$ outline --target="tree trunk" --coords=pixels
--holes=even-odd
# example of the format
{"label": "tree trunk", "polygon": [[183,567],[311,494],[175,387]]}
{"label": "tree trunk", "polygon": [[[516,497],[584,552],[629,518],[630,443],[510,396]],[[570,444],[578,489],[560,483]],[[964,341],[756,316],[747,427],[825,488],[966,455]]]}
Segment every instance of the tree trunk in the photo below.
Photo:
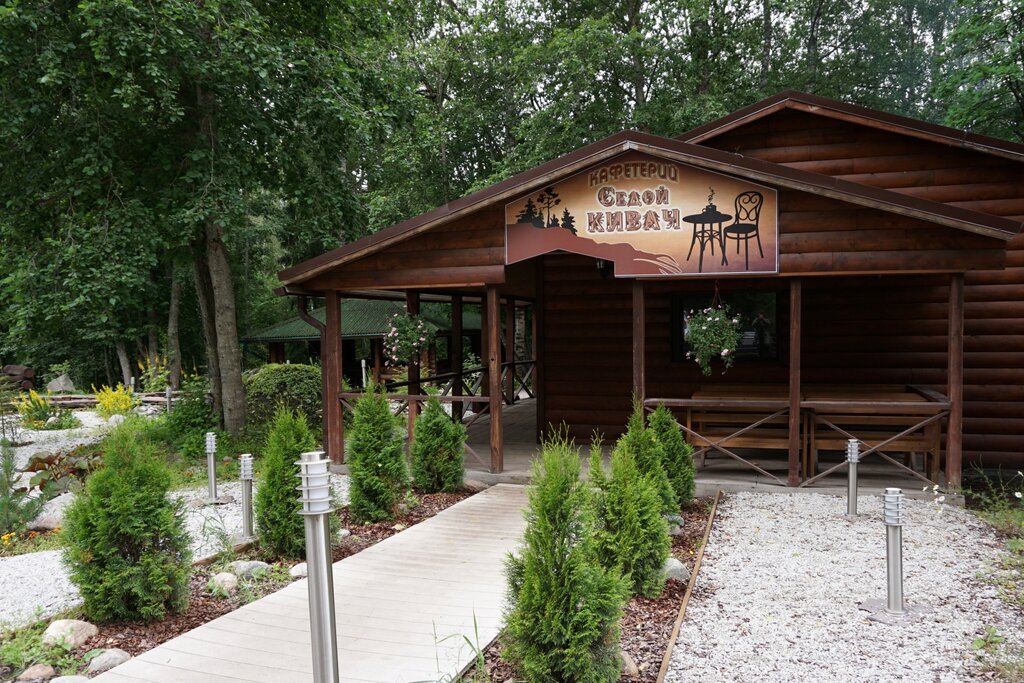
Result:
{"label": "tree trunk", "polygon": [[181,283],[172,265],[170,297],[168,315],[167,339],[168,353],[168,382],[172,390],[180,390],[180,383],[182,364],[179,337],[179,328]]}
{"label": "tree trunk", "polygon": [[213,296],[213,322],[216,332],[216,345],[220,371],[224,428],[232,434],[239,434],[245,423],[245,395],[242,380],[242,357],[237,327],[236,306],[234,290],[227,250],[221,238],[220,229],[209,222],[206,227],[206,256]]}
{"label": "tree trunk", "polygon": [[206,256],[201,245],[197,245],[193,265],[195,284],[201,319],[207,360],[207,371],[213,403],[213,411],[220,421],[222,417],[222,390],[220,368],[217,347],[217,340],[216,327],[213,321],[213,296]]}
{"label": "tree trunk", "polygon": [[124,340],[120,339],[115,342],[115,349],[119,361],[122,377],[123,386],[128,387],[132,376],[130,360]]}

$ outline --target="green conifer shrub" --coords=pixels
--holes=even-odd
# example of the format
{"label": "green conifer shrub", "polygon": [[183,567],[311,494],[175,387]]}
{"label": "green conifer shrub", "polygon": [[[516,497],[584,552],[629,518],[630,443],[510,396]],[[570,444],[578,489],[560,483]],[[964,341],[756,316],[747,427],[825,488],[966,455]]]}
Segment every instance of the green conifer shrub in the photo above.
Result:
{"label": "green conifer shrub", "polygon": [[295,463],[302,453],[313,450],[316,445],[316,440],[303,415],[283,407],[278,409],[270,424],[262,457],[261,478],[254,501],[257,529],[260,545],[276,556],[288,558],[303,558],[305,550],[304,521],[299,514],[301,503],[297,489],[299,468]]}
{"label": "green conifer shrub", "polygon": [[630,589],[634,594],[655,597],[661,594],[665,583],[664,564],[671,550],[668,525],[661,513],[662,502],[652,479],[641,475],[631,449],[616,447],[612,453],[610,474],[604,473],[599,442],[591,451],[590,478],[596,490],[597,525],[596,538],[597,553],[603,566],[618,571],[629,583]]}
{"label": "green conifer shrub", "polygon": [[408,476],[403,451],[403,440],[385,394],[372,386],[357,401],[354,408],[350,440],[348,445],[350,486],[350,511],[354,520],[359,523],[381,521],[392,517],[395,505],[401,500],[408,487]]}
{"label": "green conifer shrub", "polygon": [[428,401],[424,410],[417,418],[414,429],[414,439],[411,450],[413,482],[417,489],[426,492],[446,491],[451,492],[460,490],[463,484],[464,464],[464,447],[467,435],[465,426],[449,417],[438,399],[432,396]]}
{"label": "green conifer shrub", "polygon": [[248,415],[249,420],[255,427],[270,422],[276,415],[277,409],[281,406],[295,410],[304,416],[311,429],[318,430],[322,427],[322,372],[319,366],[300,364],[280,364],[270,363],[244,376]]}
{"label": "green conifer shrub", "polygon": [[601,567],[595,544],[595,522],[591,488],[580,480],[579,451],[563,437],[555,437],[544,443],[540,458],[534,462],[526,516],[527,528],[520,556],[509,555],[506,566],[509,588],[502,656],[512,663],[527,682],[594,683],[618,681],[620,671],[619,648],[619,622],[629,593],[627,584],[617,571]]}
{"label": "green conifer shrub", "polygon": [[70,570],[70,577],[82,594],[86,614],[93,621],[148,620],[163,618],[167,612],[181,612],[187,607],[192,560],[181,501],[167,498],[172,475],[160,459],[158,445],[143,437],[138,425],[142,418],[131,418],[110,433],[105,442],[104,466],[90,476],[83,491],[67,510],[63,534],[65,562]]}
{"label": "green conifer shrub", "polygon": [[695,469],[693,459],[693,448],[684,438],[677,422],[669,409],[663,405],[659,406],[648,418],[648,427],[654,434],[663,451],[663,463],[675,493],[679,510],[692,502],[695,492]]}
{"label": "green conifer shrub", "polygon": [[665,469],[664,460],[664,452],[653,431],[647,428],[645,424],[642,404],[636,402],[628,422],[626,431],[617,442],[615,449],[624,449],[631,454],[641,474],[650,479],[662,503],[661,510],[664,514],[674,514],[679,512],[676,495]]}
{"label": "green conifer shrub", "polygon": [[19,471],[16,465],[15,453],[8,440],[0,439],[0,535],[23,531],[27,524],[36,518],[42,510],[46,499],[43,495],[33,496],[19,484]]}

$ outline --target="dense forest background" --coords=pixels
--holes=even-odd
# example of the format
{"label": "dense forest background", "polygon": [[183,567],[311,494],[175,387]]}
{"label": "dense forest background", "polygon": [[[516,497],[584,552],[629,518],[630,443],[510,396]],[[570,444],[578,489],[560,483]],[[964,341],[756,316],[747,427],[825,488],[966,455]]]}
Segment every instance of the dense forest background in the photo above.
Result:
{"label": "dense forest background", "polygon": [[240,336],[289,315],[290,302],[273,296],[276,271],[628,127],[671,137],[782,89],[797,89],[1008,139],[1024,141],[1024,0],[665,0],[643,1],[461,0],[314,2],[291,0],[166,0],[142,4],[125,0],[1,0],[0,13],[0,362],[30,364],[41,370],[68,361],[77,384],[121,382],[142,358],[169,357],[172,364],[206,369],[224,400],[224,422],[230,430],[242,424]]}

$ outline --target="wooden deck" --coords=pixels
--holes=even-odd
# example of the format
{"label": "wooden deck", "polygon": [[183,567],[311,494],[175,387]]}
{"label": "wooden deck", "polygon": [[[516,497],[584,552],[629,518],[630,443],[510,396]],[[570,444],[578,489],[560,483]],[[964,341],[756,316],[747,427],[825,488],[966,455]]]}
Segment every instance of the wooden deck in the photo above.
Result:
{"label": "wooden deck", "polygon": [[[505,591],[504,556],[517,547],[526,524],[521,511],[527,501],[523,486],[497,485],[452,507],[431,518],[334,565],[335,599],[341,680],[399,683],[436,680],[457,674],[474,656],[463,636],[483,647],[498,633]],[[306,581],[302,580],[206,624],[141,655],[95,679],[103,683],[232,683],[239,681],[266,683],[310,683],[312,676]]]}

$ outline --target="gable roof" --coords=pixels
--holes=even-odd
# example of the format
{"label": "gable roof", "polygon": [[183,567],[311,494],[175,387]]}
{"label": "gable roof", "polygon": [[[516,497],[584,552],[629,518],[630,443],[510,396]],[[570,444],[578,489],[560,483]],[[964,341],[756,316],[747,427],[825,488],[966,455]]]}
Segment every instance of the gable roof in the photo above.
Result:
{"label": "gable roof", "polygon": [[464,197],[279,272],[286,293],[301,293],[301,283],[325,271],[366,256],[472,212],[497,205],[537,188],[554,182],[604,160],[628,151],[636,151],[706,169],[786,188],[809,192],[857,205],[869,207],[1003,240],[1009,240],[1020,232],[1024,224],[1006,218],[792,168],[684,141],[632,131],[623,131]]}
{"label": "gable roof", "polygon": [[1024,163],[1024,144],[967,132],[957,129],[798,91],[784,91],[679,135],[677,139],[690,143],[697,144],[785,109],[792,109],[906,135],[954,147],[972,150]]}

